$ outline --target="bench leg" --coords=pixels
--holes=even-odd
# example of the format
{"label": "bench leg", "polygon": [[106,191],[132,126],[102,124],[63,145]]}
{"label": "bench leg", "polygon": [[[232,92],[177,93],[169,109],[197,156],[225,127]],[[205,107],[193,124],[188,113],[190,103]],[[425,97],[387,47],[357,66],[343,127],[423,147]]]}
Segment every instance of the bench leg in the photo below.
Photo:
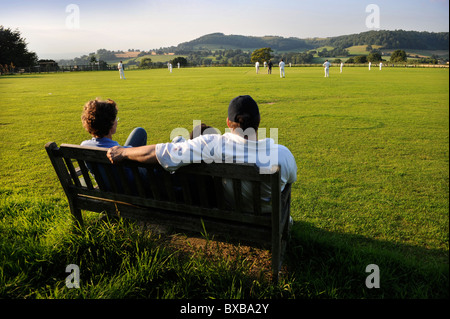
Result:
{"label": "bench leg", "polygon": [[281,270],[282,262],[284,258],[284,255],[286,251],[287,243],[289,240],[290,233],[290,229],[291,225],[289,220],[290,216],[289,214],[285,223],[284,229],[283,227],[282,232],[272,239],[272,269],[274,281],[277,283],[279,278],[279,273]]}
{"label": "bench leg", "polygon": [[272,248],[272,264],[273,282],[278,283],[279,276],[279,272],[281,267],[281,239],[280,237],[273,239]]}
{"label": "bench leg", "polygon": [[75,207],[73,203],[70,200],[69,203],[70,210],[73,216],[80,227],[83,226],[83,221],[81,209]]}

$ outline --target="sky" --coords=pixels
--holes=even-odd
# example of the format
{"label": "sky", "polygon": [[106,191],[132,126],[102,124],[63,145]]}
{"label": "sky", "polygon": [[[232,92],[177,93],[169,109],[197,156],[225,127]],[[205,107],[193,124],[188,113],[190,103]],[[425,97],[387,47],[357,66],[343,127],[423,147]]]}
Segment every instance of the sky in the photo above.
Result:
{"label": "sky", "polygon": [[147,50],[177,45],[210,33],[219,32],[227,34],[254,36],[272,35],[297,38],[328,37],[358,33],[373,30],[406,30],[436,32],[449,32],[449,0],[278,0],[129,0],[125,1],[111,0],[0,0],[0,24],[7,28],[18,29],[28,44],[28,49],[36,53],[40,59],[50,59],[73,58],[102,49],[113,50]]}

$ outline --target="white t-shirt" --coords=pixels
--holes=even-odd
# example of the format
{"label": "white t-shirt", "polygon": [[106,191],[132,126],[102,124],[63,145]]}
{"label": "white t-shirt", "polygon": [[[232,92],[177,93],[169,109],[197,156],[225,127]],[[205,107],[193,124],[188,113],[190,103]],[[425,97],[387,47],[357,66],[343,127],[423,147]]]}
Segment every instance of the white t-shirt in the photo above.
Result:
{"label": "white t-shirt", "polygon": [[330,67],[330,63],[328,62],[324,62],[323,66],[327,69]]}
{"label": "white t-shirt", "polygon": [[[193,163],[199,163],[202,161],[208,163],[255,163],[260,169],[260,173],[270,173],[270,168],[274,165],[280,165],[281,169],[281,190],[283,190],[286,184],[295,182],[297,178],[297,166],[294,157],[288,148],[282,145],[275,144],[273,139],[268,138],[257,141],[247,140],[240,136],[232,133],[226,133],[222,135],[216,134],[207,134],[188,140],[181,139],[181,142],[175,143],[165,143],[157,144],[155,149],[157,160],[163,168],[169,171],[174,171],[178,168]],[[252,184],[243,182],[242,185],[242,192],[244,200],[244,210],[252,210],[253,203],[252,198]],[[263,185],[261,190],[262,204],[263,211],[267,211],[270,198],[270,185]],[[230,204],[234,203],[234,194],[231,180],[224,179],[223,183],[225,190],[226,197]]]}
{"label": "white t-shirt", "polygon": [[283,69],[284,69],[285,65],[285,64],[282,60],[279,64],[279,67]]}

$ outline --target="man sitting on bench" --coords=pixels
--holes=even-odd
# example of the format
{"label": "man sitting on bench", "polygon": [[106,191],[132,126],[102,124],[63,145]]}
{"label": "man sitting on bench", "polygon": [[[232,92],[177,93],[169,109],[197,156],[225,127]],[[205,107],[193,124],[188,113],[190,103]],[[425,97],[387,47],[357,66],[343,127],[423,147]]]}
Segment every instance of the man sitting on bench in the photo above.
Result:
{"label": "man sitting on bench", "polygon": [[[166,170],[173,171],[182,166],[202,161],[208,163],[254,163],[259,167],[261,173],[269,173],[272,166],[277,165],[281,166],[281,192],[286,185],[296,181],[297,167],[294,157],[288,148],[282,145],[275,144],[273,139],[269,138],[258,140],[257,133],[260,121],[260,115],[257,103],[248,95],[235,97],[230,103],[228,109],[227,125],[230,131],[222,135],[214,134],[201,135],[195,138],[176,143],[163,143],[130,148],[115,146],[109,149],[107,155],[112,163],[120,162],[126,159],[146,163],[158,163]],[[242,189],[244,204],[243,210],[250,210],[253,205],[251,183],[243,184]],[[270,200],[270,185],[263,185],[261,190],[262,210],[267,207]],[[223,183],[227,200],[230,204],[234,203],[233,196],[233,187],[230,181],[224,180]]]}

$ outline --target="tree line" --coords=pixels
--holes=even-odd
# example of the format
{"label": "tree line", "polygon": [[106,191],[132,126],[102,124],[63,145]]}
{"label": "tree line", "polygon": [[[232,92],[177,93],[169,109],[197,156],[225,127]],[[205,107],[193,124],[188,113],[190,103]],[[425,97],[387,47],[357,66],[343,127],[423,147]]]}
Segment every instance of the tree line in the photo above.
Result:
{"label": "tree line", "polygon": [[[346,63],[357,63],[376,62],[384,60],[380,49],[392,47],[428,48],[448,50],[448,32],[434,33],[397,30],[399,31],[370,31],[352,35],[321,39],[311,39],[303,40],[295,38],[285,38],[273,36],[258,37],[236,36],[226,36],[221,33],[210,34],[180,45],[152,50],[159,54],[173,53],[184,58],[177,60],[171,59],[172,64],[189,65],[193,66],[204,65],[238,66],[252,64],[257,60],[266,61],[273,59],[277,61],[284,59],[286,63],[301,64],[309,64],[313,63],[315,55],[322,58],[336,58],[333,62],[341,62],[341,58],[346,58]],[[39,60],[36,54],[28,50],[26,42],[21,36],[19,31],[0,26],[0,71],[4,73],[13,72],[16,67],[32,67],[36,66],[47,70],[51,67],[82,65],[87,66],[96,66],[95,69],[111,69],[109,63],[117,63],[120,59],[116,55],[124,52],[101,49],[87,55],[68,60],[59,60],[58,63],[52,60]],[[142,68],[152,68],[165,67],[168,62],[153,62],[150,56],[152,52],[132,49],[129,52],[139,52],[136,59],[127,59],[126,66],[136,66]],[[224,45],[239,45],[248,47],[270,43],[274,46],[262,46],[258,49],[222,48],[208,49],[208,43],[214,43]],[[346,47],[370,43],[366,48],[367,54],[352,57]],[[407,61],[406,53],[402,51],[400,57],[396,51],[389,61],[394,63]],[[429,58],[422,58],[416,57],[415,63],[436,63],[440,62],[436,55]],[[285,50],[282,54],[279,49],[298,48],[300,46],[310,48],[302,52]],[[255,58],[259,50],[267,54],[264,59]],[[320,51],[311,49],[318,46],[332,46],[332,49],[324,48]],[[373,49],[372,45],[383,46],[378,49]]]}
{"label": "tree line", "polygon": [[429,32],[408,31],[400,30],[391,31],[383,30],[375,31],[371,31],[363,32],[358,34],[346,35],[323,39],[312,39],[307,42],[316,46],[330,46],[343,48],[360,45],[365,45],[369,44],[374,45],[378,45],[385,49],[410,49],[433,50],[448,50],[449,42],[449,32],[437,32],[439,33]]}
{"label": "tree line", "polygon": [[448,50],[449,40],[449,32],[427,32],[396,30],[395,31],[383,30],[376,31],[372,30],[356,34],[325,38],[317,38],[301,39],[293,37],[287,38],[276,36],[266,36],[260,37],[236,35],[225,35],[222,33],[214,33],[203,36],[188,42],[181,43],[175,48],[178,50],[193,51],[200,47],[219,48],[231,47],[238,48],[245,50],[253,50],[256,48],[271,47],[274,51],[293,51],[298,52],[310,50],[318,47],[329,46],[340,48],[347,48],[353,46],[370,44],[380,46],[384,49],[410,49],[433,50]]}

